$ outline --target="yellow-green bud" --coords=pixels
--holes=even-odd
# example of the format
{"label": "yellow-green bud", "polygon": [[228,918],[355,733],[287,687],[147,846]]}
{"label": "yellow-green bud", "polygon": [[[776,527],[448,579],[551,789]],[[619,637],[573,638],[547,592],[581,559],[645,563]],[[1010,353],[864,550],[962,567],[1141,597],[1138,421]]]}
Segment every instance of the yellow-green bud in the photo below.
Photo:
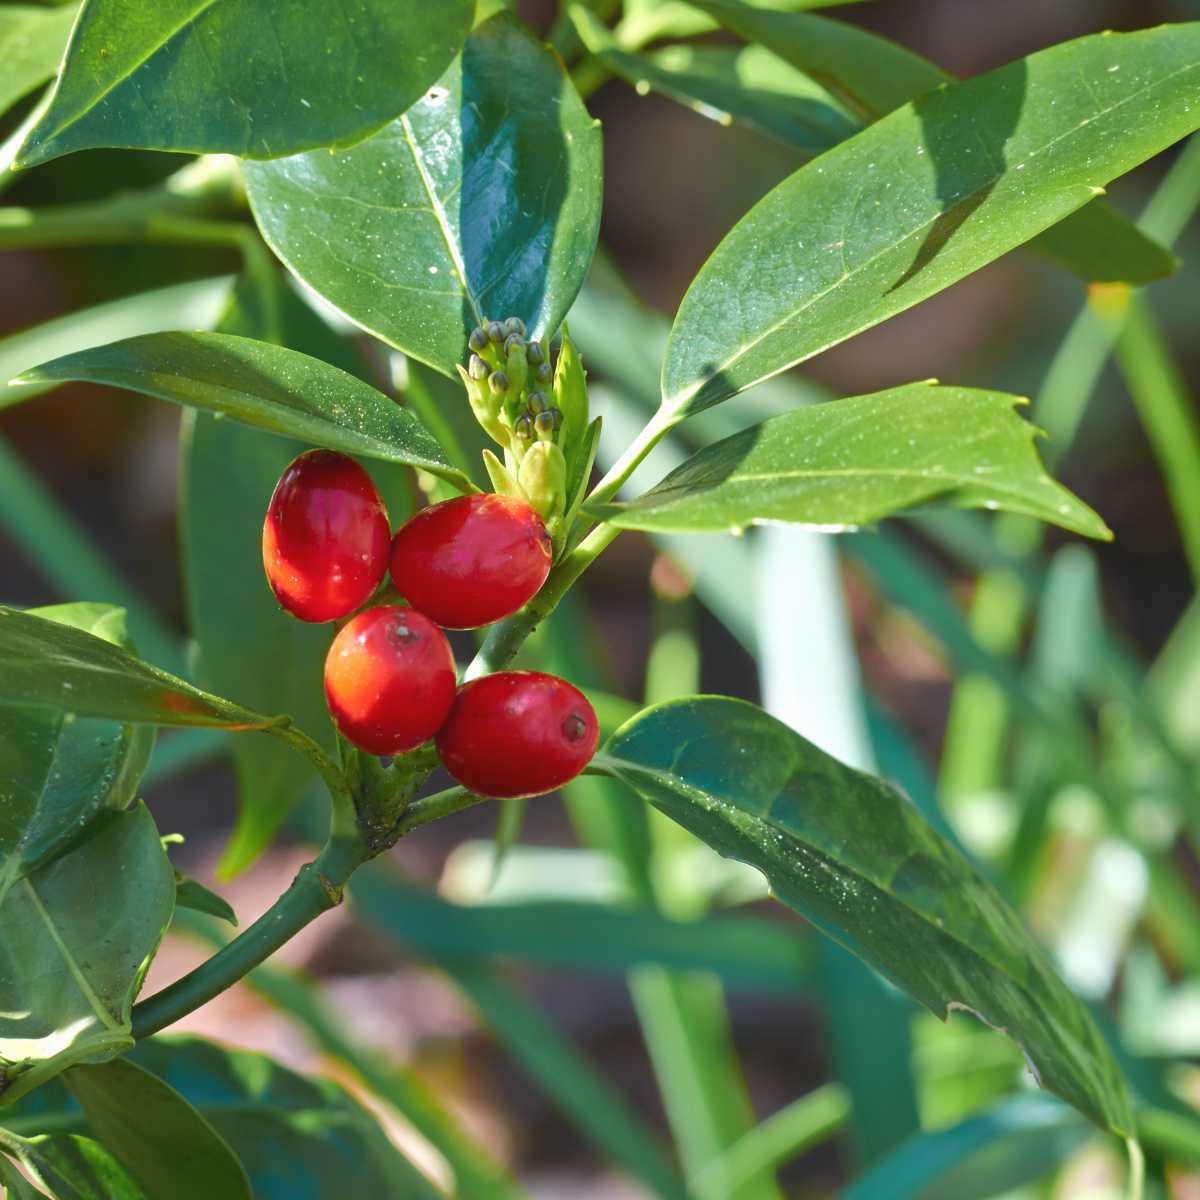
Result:
{"label": "yellow-green bud", "polygon": [[518,481],[530,504],[541,516],[556,545],[560,545],[564,533],[563,524],[567,478],[566,460],[558,446],[549,441],[537,441],[525,451],[518,472]]}
{"label": "yellow-green bud", "polygon": [[481,427],[496,441],[506,448],[509,444],[510,436],[500,419],[502,403],[493,396],[489,380],[473,378],[469,372],[458,366],[458,370],[466,391],[471,408]]}

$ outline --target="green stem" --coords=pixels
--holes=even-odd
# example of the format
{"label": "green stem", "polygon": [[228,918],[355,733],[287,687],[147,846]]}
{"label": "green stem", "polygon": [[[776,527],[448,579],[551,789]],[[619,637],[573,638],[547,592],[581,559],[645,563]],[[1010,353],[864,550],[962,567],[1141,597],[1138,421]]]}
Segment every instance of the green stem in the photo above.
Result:
{"label": "green stem", "polygon": [[602,503],[612,498],[667,432],[678,423],[679,417],[659,409],[588,496],[586,503]]}
{"label": "green stem", "polygon": [[258,920],[194,971],[133,1007],[133,1036],[140,1039],[158,1032],[219,995],[268,958],[316,918],[341,903],[343,886],[356,868],[366,861],[367,851],[361,839],[332,835],[316,859],[302,868],[287,891]]}
{"label": "green stem", "polygon": [[455,786],[429,796],[411,801],[397,827],[398,836],[402,836],[423,825],[486,802],[491,798],[472,792],[462,786]]}

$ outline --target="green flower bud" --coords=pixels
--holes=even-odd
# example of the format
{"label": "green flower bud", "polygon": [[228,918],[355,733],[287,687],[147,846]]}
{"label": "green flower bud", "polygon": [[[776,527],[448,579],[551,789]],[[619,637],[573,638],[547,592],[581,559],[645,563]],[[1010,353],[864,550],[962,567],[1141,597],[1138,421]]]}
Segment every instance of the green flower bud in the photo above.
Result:
{"label": "green flower bud", "polygon": [[528,400],[529,409],[535,416],[545,411],[549,406],[545,393],[538,391],[534,391],[529,393]]}
{"label": "green flower bud", "polygon": [[534,434],[534,424],[533,419],[528,412],[523,412],[517,418],[514,424],[514,432],[517,438],[523,441],[532,441]]}
{"label": "green flower bud", "polygon": [[498,345],[503,342],[506,335],[504,328],[500,322],[492,322],[487,325],[487,335],[490,341]]}
{"label": "green flower bud", "polygon": [[496,371],[490,377],[488,382],[492,393],[496,395],[502,395],[508,391],[510,383],[508,376],[502,371]]}
{"label": "green flower bud", "polygon": [[483,351],[488,345],[488,338],[486,332],[482,329],[477,327],[471,333],[469,339],[469,346],[472,351],[479,353]]}
{"label": "green flower bud", "polygon": [[518,317],[509,317],[503,324],[506,335],[517,335],[523,338],[526,332],[526,327],[523,321]]}
{"label": "green flower bud", "polygon": [[556,408],[538,412],[534,418],[534,427],[539,439],[546,440],[552,439],[555,429],[555,414],[559,412]]}
{"label": "green flower bud", "polygon": [[528,378],[529,369],[526,356],[524,340],[517,335],[511,335],[505,346],[509,346],[505,367],[510,380],[511,391],[514,398],[518,398],[524,389]]}
{"label": "green flower bud", "polygon": [[563,418],[562,435],[559,441],[568,456],[572,454],[582,437],[588,422],[588,402],[585,372],[579,355],[569,336],[569,330],[564,322],[561,344],[554,377],[554,391],[556,406],[561,410]]}
{"label": "green flower bud", "polygon": [[490,369],[486,362],[477,354],[472,354],[469,362],[468,373],[471,379],[478,381],[486,379],[490,373]]}
{"label": "green flower bud", "polygon": [[533,341],[528,344],[527,351],[527,360],[531,366],[536,367],[544,363],[545,359],[545,354],[539,342]]}
{"label": "green flower bud", "polygon": [[537,383],[541,385],[547,385],[551,383],[553,377],[553,373],[550,365],[547,361],[538,365],[534,373],[534,377]]}
{"label": "green flower bud", "polygon": [[493,440],[507,447],[510,441],[510,435],[501,421],[500,404],[492,397],[487,383],[480,379],[476,379],[459,365],[458,370],[466,391],[470,405],[477,421]]}
{"label": "green flower bud", "polygon": [[521,335],[516,333],[512,333],[507,336],[504,343],[504,351],[506,355],[510,355],[515,352],[525,352],[525,342]]}
{"label": "green flower bud", "polygon": [[518,473],[518,481],[530,504],[542,517],[556,546],[561,546],[564,533],[563,521],[567,478],[566,460],[558,446],[549,441],[539,441],[527,449],[522,459]]}

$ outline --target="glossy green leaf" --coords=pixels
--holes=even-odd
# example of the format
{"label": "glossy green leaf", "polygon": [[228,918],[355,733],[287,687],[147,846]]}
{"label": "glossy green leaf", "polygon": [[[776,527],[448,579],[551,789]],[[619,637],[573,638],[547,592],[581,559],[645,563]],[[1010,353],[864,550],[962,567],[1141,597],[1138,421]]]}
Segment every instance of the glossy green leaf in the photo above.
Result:
{"label": "glossy green leaf", "polygon": [[[47,361],[132,336],[181,328],[196,330],[213,328],[226,308],[234,279],[227,275],[196,280],[138,293],[61,316],[0,340],[0,383],[13,379],[25,371]],[[59,380],[48,380],[40,384],[29,383],[18,388],[0,388],[0,410],[20,404],[61,385]]]}
{"label": "glossy green leaf", "polygon": [[419,467],[457,483],[463,483],[461,472],[449,465],[436,441],[410,412],[361,380],[316,358],[269,343],[228,334],[175,332],[144,335],[69,355],[25,372],[19,381],[81,380],[125,388],[196,409],[218,413],[268,431],[354,454]]}
{"label": "glossy green leaf", "polygon": [[282,718],[265,717],[212,695],[146,663],[102,638],[31,614],[0,606],[0,659],[6,668],[0,674],[0,702],[67,710],[79,715],[105,718],[123,722],[170,726],[218,726],[234,729],[262,729],[281,722]]}
{"label": "glossy green leaf", "polygon": [[0,1093],[0,1104],[11,1101],[75,1063],[106,1059],[131,1046],[130,1008],[173,912],[175,881],[153,820],[144,804],[126,813],[112,814],[86,842],[15,884],[0,905]]}
{"label": "glossy green leaf", "polygon": [[176,909],[185,908],[208,915],[226,922],[234,926],[238,925],[236,913],[230,904],[224,898],[190,877],[184,876],[176,872]]}
{"label": "glossy green leaf", "polygon": [[[627,0],[624,9],[625,14],[622,24],[622,34],[627,41],[641,45],[663,38],[684,38],[718,29],[718,21],[701,10],[700,5],[682,0]],[[791,12],[858,2],[858,0],[747,0],[748,6],[769,11]]]}
{"label": "glossy green leaf", "polygon": [[123,1058],[102,1064],[74,1066],[65,1076],[65,1082],[80,1104],[94,1133],[142,1186],[151,1200],[251,1200],[248,1179],[233,1151],[215,1129],[179,1092],[145,1069]]}
{"label": "glossy green leaf", "polygon": [[[955,79],[946,71],[903,46],[857,26],[813,15],[770,11],[740,0],[696,0],[696,4],[731,30],[753,42],[760,43],[825,86],[866,124]],[[1102,200],[1094,200],[1032,240],[1031,247],[1090,282],[1117,281],[1144,283],[1168,276],[1176,270],[1179,263],[1169,251]]]}
{"label": "glossy green leaf", "polygon": [[617,731],[597,761],[650,802],[724,854],[753,865],[765,874],[775,894],[943,1019],[960,1008],[1005,1031],[1020,1046],[1037,1080],[1099,1124],[1127,1137],[1133,1130],[1129,1099],[1121,1073],[1085,1008],[1057,977],[1046,956],[1002,898],[957,849],[925,822],[911,802],[887,783],[844,766],[753,705],[723,697],[696,697],[650,708]]}
{"label": "glossy green leaf", "polygon": [[77,10],[77,5],[71,4],[55,9],[15,4],[0,7],[0,64],[4,65],[0,78],[0,115],[30,92],[53,77],[60,63]]}
{"label": "glossy green leaf", "polygon": [[17,158],[19,169],[78,150],[108,146],[195,152],[226,152],[252,158],[272,158],[312,147],[346,144],[362,138],[408,108],[432,85],[461,47],[474,15],[472,0],[350,0],[332,7],[317,0],[293,0],[285,5],[264,5],[255,0],[159,0],[148,6],[137,0],[87,0],[72,34],[64,66],[45,112],[28,136]]}
{"label": "glossy green leaf", "polygon": [[[6,782],[3,818],[0,822],[0,904],[14,883],[85,835],[92,822],[104,812],[124,809],[131,803],[153,747],[154,731],[143,726],[125,726],[109,721],[76,717],[63,711],[43,708],[0,707],[0,775]],[[131,648],[125,632],[123,611],[109,606],[80,603],[33,610],[39,617],[82,630],[124,648]]]}
{"label": "glossy green leaf", "polygon": [[46,1193],[34,1188],[16,1167],[15,1162],[0,1154],[0,1196],[5,1200],[46,1200]]}
{"label": "glossy green leaf", "polygon": [[601,202],[601,150],[599,130],[571,85],[558,58],[531,40],[512,16],[500,13],[475,29],[454,65],[428,94],[393,124],[345,154],[317,152],[244,168],[250,200],[263,236],[291,270],[358,325],[448,375],[465,359],[468,332],[484,318],[522,317],[535,336],[552,335],[581,285],[596,244]]}
{"label": "glossy green leaf", "polygon": [[700,450],[639,499],[602,507],[596,512],[619,526],[671,532],[707,532],[741,528],[760,522],[791,522],[828,530],[867,525],[920,504],[933,502],[1023,512],[1091,537],[1112,537],[1100,517],[1046,474],[1034,448],[1035,428],[1015,413],[1018,397],[982,390],[913,384],[866,396],[808,406],[772,419]]}
{"label": "glossy green leaf", "polygon": [[[63,1133],[11,1140],[0,1132],[0,1146],[9,1149],[46,1191],[21,1191],[11,1188],[7,1200],[33,1200],[48,1195],[53,1200],[152,1200],[105,1147],[93,1139],[76,1134]],[[4,1173],[0,1170],[0,1182],[5,1182]]]}
{"label": "glossy green leaf", "polygon": [[989,1200],[1036,1181],[1063,1163],[1088,1137],[1088,1128],[1075,1113],[1043,1096],[1018,1096],[958,1125],[917,1135],[840,1194],[843,1200]]}
{"label": "glossy green leaf", "polygon": [[675,419],[708,407],[925,299],[1046,229],[1090,201],[1104,185],[1200,126],[1200,22],[1125,34],[1101,34],[1052,47],[965,83],[947,86],[905,105],[792,175],[764,198],[726,237],[692,283],[674,322],[663,371],[664,409]]}
{"label": "glossy green leaf", "polygon": [[140,1043],[130,1057],[186,1098],[229,1145],[246,1171],[255,1200],[343,1200],[351,1196],[374,1200],[423,1200],[441,1195],[392,1145],[374,1118],[337,1085],[314,1075],[301,1076],[258,1054],[227,1049],[193,1038],[158,1037]]}
{"label": "glossy green leaf", "polygon": [[662,93],[725,125],[734,120],[756,129],[812,155],[821,152],[855,134],[863,126],[861,121],[814,79],[761,46],[742,47],[673,45],[648,56],[623,50],[604,26],[579,3],[569,10],[591,53],[613,72],[630,82],[641,95],[651,90]]}

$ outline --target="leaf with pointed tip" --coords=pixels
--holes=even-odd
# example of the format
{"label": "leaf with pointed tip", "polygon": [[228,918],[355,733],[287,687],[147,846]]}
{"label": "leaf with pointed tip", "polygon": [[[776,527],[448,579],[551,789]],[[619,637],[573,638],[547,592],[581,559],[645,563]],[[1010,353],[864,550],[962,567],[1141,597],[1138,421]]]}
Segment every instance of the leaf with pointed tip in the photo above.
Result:
{"label": "leaf with pointed tip", "polygon": [[1013,411],[1023,400],[1003,393],[917,383],[870,395],[802,407],[705,447],[674,470],[646,494],[632,501],[588,508],[595,515],[622,527],[679,533],[724,531],[769,521],[836,529],[867,525],[922,504],[934,502],[1021,512],[1091,537],[1112,538],[1101,517],[1046,474],[1033,445],[1037,430]]}
{"label": "leaf with pointed tip", "polygon": [[29,5],[15,5],[0,7],[0,61],[4,68],[0,81],[0,114],[4,113],[15,103],[53,77],[60,63],[77,10],[77,5],[70,4],[52,9]]}
{"label": "leaf with pointed tip", "polygon": [[[13,884],[84,836],[94,820],[107,811],[124,809],[132,802],[141,776],[148,763],[154,740],[153,729],[96,719],[78,718],[62,710],[8,706],[0,708],[0,778],[6,779],[8,787],[0,830],[0,903]],[[124,611],[108,605],[77,603],[32,610],[39,617],[88,632],[115,645],[131,648],[124,626]]]}
{"label": "leaf with pointed tip", "polygon": [[[743,0],[695,0],[696,5],[746,40],[763,45],[829,89],[867,124],[912,100],[954,80],[949,73],[904,46],[854,25],[816,15],[769,11]],[[1177,258],[1104,201],[1097,198],[1032,240],[1029,247],[1059,263],[1087,282],[1147,283],[1170,275],[1179,267]]]}
{"label": "leaf with pointed tip", "polygon": [[284,719],[264,716],[205,692],[143,661],[100,637],[21,611],[0,605],[0,660],[5,664],[0,676],[0,704],[15,704],[69,711],[79,715],[132,723],[171,726],[215,726],[233,729],[265,729]]}
{"label": "leaf with pointed tip", "polygon": [[662,385],[664,410],[677,417],[705,409],[929,297],[1031,238],[1087,203],[1098,189],[1200,126],[1200,22],[1124,34],[1097,35],[1054,46],[967,82],[941,88],[902,107],[796,172],[765,197],[725,238],[694,280],[676,316],[665,358]]}
{"label": "leaf with pointed tip", "polygon": [[30,167],[71,152],[98,147],[230,153],[252,158],[270,158],[313,147],[350,143],[368,135],[414,103],[454,58],[469,30],[475,8],[471,0],[345,0],[333,6],[314,0],[265,5],[256,0],[154,0],[86,0],[70,39],[64,66],[49,103],[18,154],[17,168]]}
{"label": "leaf with pointed tip", "polygon": [[0,906],[0,1104],[10,1102],[77,1062],[107,1059],[133,1045],[130,1017],[132,1003],[172,915],[175,889],[173,873],[149,811],[141,803],[129,812],[110,815],[85,842],[13,885]]}
{"label": "leaf with pointed tip", "polygon": [[447,375],[465,359],[469,332],[485,318],[521,317],[536,338],[554,333],[581,285],[596,244],[601,204],[601,145],[598,124],[591,118],[556,56],[532,40],[512,16],[503,12],[475,28],[459,57],[428,95],[392,124],[345,154],[317,152],[244,167],[253,213],[266,240],[291,270],[356,324]]}
{"label": "leaf with pointed tip", "polygon": [[224,921],[235,927],[239,924],[234,909],[224,898],[193,879],[176,872],[176,909],[184,908],[205,914]]}
{"label": "leaf with pointed tip", "polygon": [[361,380],[325,362],[278,345],[222,333],[151,333],[68,355],[26,371],[16,382],[81,380],[125,388],[196,409],[218,413],[271,432],[353,454],[422,468],[465,488],[469,486],[461,472],[447,462],[439,445],[413,414]]}
{"label": "leaf with pointed tip", "polygon": [[1083,1004],[1068,990],[1012,909],[957,849],[929,825],[908,799],[886,782],[843,765],[753,704],[716,696],[687,698],[647,709],[616,731],[595,762],[720,852],[758,868],[766,876],[775,895],[943,1019],[956,1009],[969,1010],[1019,1044],[1041,1085],[1065,1099],[1100,1126],[1131,1137],[1133,1125],[1126,1082]]}
{"label": "leaf with pointed tip", "polygon": [[151,1196],[183,1200],[251,1200],[249,1182],[237,1157],[211,1124],[178,1091],[141,1066],[124,1059],[99,1064],[75,1066],[65,1076],[65,1082],[81,1106],[94,1133]]}

